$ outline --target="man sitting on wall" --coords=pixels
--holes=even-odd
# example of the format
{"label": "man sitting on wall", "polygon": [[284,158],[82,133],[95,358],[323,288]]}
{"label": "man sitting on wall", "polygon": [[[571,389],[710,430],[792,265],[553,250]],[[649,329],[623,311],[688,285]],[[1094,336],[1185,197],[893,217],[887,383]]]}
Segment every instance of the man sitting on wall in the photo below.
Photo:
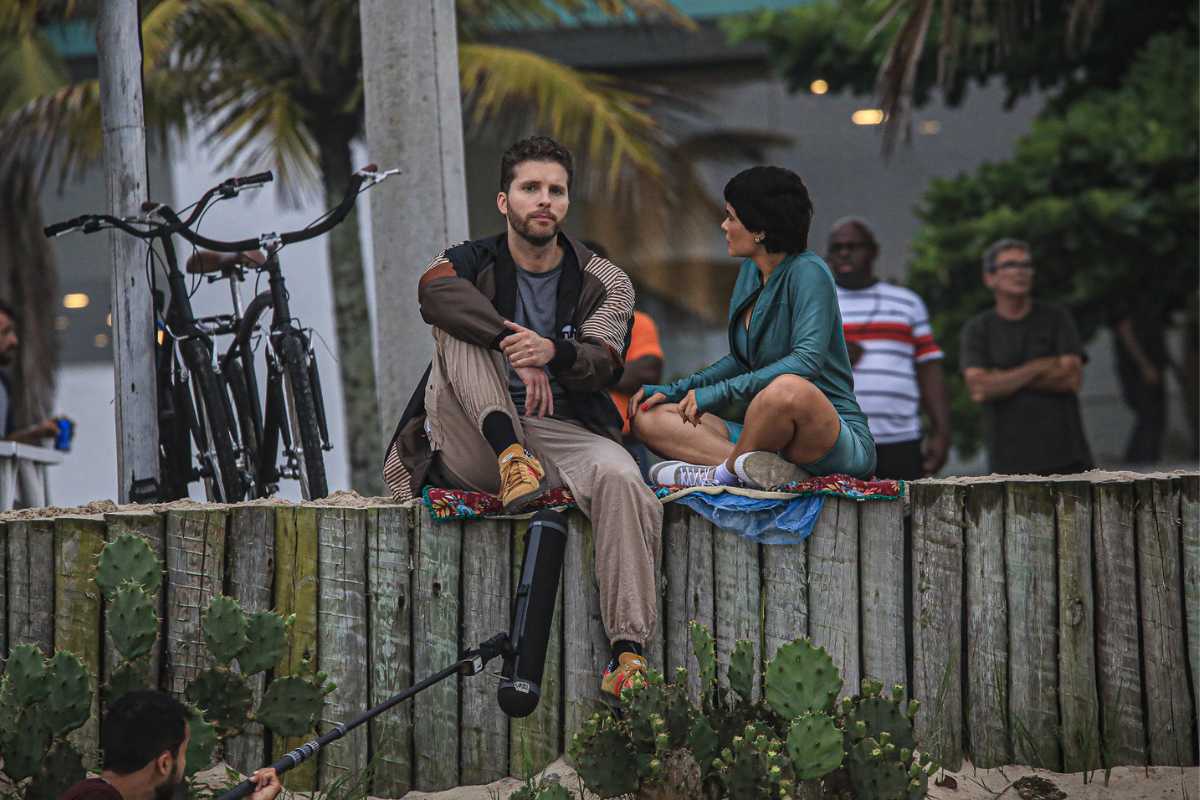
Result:
{"label": "man sitting on wall", "polygon": [[646,670],[641,650],[656,624],[655,558],[660,546],[662,508],[621,443],[621,421],[606,391],[620,376],[635,294],[626,273],[559,230],[568,209],[573,165],[569,151],[548,137],[534,137],[514,143],[502,156],[497,207],[508,223],[506,233],[453,246],[434,259],[418,282],[422,317],[432,326],[436,349],[433,363],[410,400],[387,452],[383,476],[398,502],[419,495],[426,483],[497,494],[507,514],[518,511],[549,488],[567,486],[596,529],[595,559],[603,621],[613,652],[602,676],[601,690],[617,696],[635,675]]}
{"label": "man sitting on wall", "polygon": [[[101,776],[83,780],[70,787],[58,800],[170,800],[184,779],[189,738],[188,711],[181,703],[166,693],[147,689],[126,693],[111,706],[102,723],[103,758]],[[274,800],[282,788],[275,770],[264,767],[251,775],[257,787],[249,800]]]}

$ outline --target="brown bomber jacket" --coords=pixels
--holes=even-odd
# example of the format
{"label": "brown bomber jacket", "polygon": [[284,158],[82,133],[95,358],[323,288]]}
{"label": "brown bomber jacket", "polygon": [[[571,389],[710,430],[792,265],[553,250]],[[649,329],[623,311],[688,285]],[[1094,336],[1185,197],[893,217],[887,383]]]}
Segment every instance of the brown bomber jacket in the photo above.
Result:
{"label": "brown bomber jacket", "polygon": [[[576,418],[591,431],[620,442],[621,421],[606,390],[620,378],[632,320],[634,293],[631,281],[624,272],[577,241],[560,233],[559,240],[565,251],[557,298],[555,354],[548,366],[567,393]],[[458,339],[492,349],[499,349],[499,342],[508,332],[503,323],[514,316],[517,291],[515,265],[510,257],[498,258],[507,251],[506,233],[450,247],[430,263],[420,281],[418,293],[422,319]],[[428,367],[407,405],[385,454],[384,478],[395,500],[402,502],[420,496],[434,455],[425,432],[424,394],[429,375]]]}

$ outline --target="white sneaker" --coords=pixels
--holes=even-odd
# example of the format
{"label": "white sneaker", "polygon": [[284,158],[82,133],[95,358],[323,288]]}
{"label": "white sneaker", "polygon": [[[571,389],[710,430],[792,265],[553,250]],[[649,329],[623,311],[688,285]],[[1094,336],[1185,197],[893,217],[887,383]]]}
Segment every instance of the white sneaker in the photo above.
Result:
{"label": "white sneaker", "polygon": [[743,483],[753,488],[768,490],[789,483],[806,479],[812,477],[810,473],[773,452],[765,451],[754,451],[740,455],[735,461],[734,472]]}
{"label": "white sneaker", "polygon": [[715,477],[717,465],[699,465],[677,460],[661,462],[652,466],[649,472],[650,479],[654,484],[692,487],[697,486],[714,486],[719,484]]}

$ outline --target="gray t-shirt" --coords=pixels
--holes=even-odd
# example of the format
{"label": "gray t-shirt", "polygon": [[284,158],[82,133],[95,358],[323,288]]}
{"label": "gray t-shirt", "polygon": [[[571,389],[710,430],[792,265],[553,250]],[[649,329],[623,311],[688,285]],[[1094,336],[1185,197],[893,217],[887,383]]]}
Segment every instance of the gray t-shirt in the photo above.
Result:
{"label": "gray t-shirt", "polygon": [[[558,336],[555,330],[557,303],[557,294],[562,268],[561,263],[552,270],[542,273],[529,272],[518,265],[515,271],[517,280],[517,295],[513,321],[553,341]],[[566,418],[571,416],[565,392],[552,373],[548,372],[554,403],[554,418]],[[508,383],[510,394],[519,414],[524,414],[526,390],[524,384],[513,369],[508,367]]]}

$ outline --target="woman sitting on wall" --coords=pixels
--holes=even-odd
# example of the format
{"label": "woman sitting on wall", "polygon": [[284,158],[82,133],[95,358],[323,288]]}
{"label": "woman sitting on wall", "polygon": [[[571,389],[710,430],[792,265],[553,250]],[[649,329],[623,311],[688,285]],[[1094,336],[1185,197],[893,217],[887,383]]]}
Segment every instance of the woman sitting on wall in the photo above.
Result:
{"label": "woman sitting on wall", "polygon": [[806,247],[814,208],[801,177],[780,167],[755,167],[737,174],[725,187],[725,218],[722,224],[729,255],[743,258],[729,309],[730,354],[710,366],[668,385],[647,385],[631,398],[629,414],[633,432],[655,453],[668,460],[651,468],[651,480],[664,485],[742,485],[765,489],[813,475],[840,473],[862,478],[873,475],[876,449],[865,418],[856,400],[833,277],[826,263]]}

